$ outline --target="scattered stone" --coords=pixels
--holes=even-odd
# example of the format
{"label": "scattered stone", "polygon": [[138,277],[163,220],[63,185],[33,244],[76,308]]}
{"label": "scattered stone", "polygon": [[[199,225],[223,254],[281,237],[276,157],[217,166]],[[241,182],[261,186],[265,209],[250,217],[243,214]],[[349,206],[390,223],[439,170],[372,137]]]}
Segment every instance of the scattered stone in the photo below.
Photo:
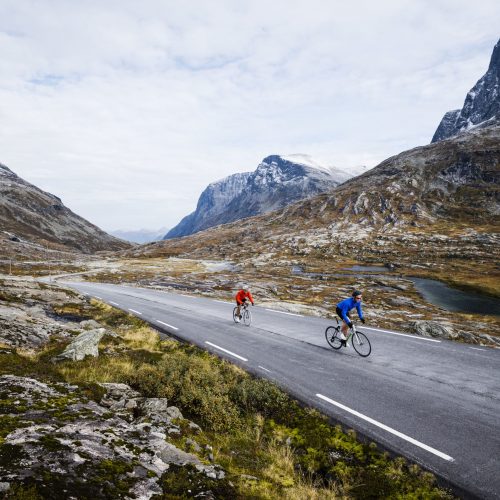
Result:
{"label": "scattered stone", "polygon": [[188,449],[191,449],[197,453],[201,451],[201,447],[200,446],[196,441],[189,438],[185,442]]}
{"label": "scattered stone", "polygon": [[202,431],[201,427],[197,424],[193,422],[189,422],[188,428],[193,432],[196,433],[198,433]]}
{"label": "scattered stone", "polygon": [[245,474],[241,474],[240,477],[245,480],[254,481],[258,481],[258,478],[254,476]]}
{"label": "scattered stone", "polygon": [[487,341],[491,344],[495,345],[496,346],[500,346],[500,338],[487,334],[478,334],[478,337]]}
{"label": "scattered stone", "polygon": [[477,336],[472,333],[464,331],[458,331],[458,338],[463,341],[467,343],[477,344],[480,343],[480,342]]}

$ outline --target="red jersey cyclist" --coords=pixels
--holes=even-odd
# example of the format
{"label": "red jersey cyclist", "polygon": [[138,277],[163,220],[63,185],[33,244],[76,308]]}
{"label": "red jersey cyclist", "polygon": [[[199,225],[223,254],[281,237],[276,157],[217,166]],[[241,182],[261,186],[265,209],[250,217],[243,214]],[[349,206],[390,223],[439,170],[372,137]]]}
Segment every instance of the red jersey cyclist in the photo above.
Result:
{"label": "red jersey cyclist", "polygon": [[237,306],[236,318],[236,322],[240,322],[241,317],[240,310],[241,306],[248,300],[252,303],[252,307],[254,304],[254,300],[251,293],[250,292],[248,285],[244,285],[238,292],[235,297],[236,302]]}

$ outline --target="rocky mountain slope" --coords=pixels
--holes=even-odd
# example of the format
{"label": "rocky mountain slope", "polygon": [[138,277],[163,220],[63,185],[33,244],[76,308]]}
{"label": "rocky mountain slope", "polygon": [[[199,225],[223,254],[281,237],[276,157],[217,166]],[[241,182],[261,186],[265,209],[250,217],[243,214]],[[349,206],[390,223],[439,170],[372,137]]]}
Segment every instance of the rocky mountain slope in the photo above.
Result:
{"label": "rocky mountain slope", "polygon": [[129,244],[111,236],[67,208],[57,196],[46,192],[27,182],[18,176],[4,165],[0,164],[0,231],[3,239],[8,239],[13,242],[41,245],[61,250],[76,250],[87,253],[104,250],[116,250],[128,248]]}
{"label": "rocky mountain slope", "polygon": [[348,179],[350,175],[340,170],[322,166],[304,155],[283,156],[273,155],[265,158],[254,172],[235,174],[209,185],[200,196],[196,210],[185,218],[175,227],[166,234],[165,239],[169,239],[192,234],[207,228],[278,209],[297,201],[329,190]]}
{"label": "rocky mountain slope", "polygon": [[329,192],[298,202],[276,211],[223,227],[211,229],[183,241],[163,242],[137,248],[127,253],[135,255],[176,248],[207,254],[202,250],[208,248],[222,255],[229,249],[232,238],[228,241],[228,233],[232,233],[238,241],[243,241],[247,233],[256,243],[248,247],[254,252],[265,240],[270,244],[280,235],[287,235],[287,240],[292,241],[294,237],[320,231],[324,240],[313,243],[327,246],[335,237],[353,235],[362,240],[370,234],[384,234],[401,231],[406,232],[416,228],[432,233],[438,226],[450,229],[460,226],[477,230],[482,227],[498,227],[498,216],[500,212],[500,126],[474,130],[448,140],[410,150],[388,159],[366,173],[348,181]]}
{"label": "rocky mountain slope", "polygon": [[500,40],[494,48],[489,67],[486,73],[474,86],[467,95],[462,109],[450,111],[445,114],[436,131],[432,139],[432,143],[446,139],[473,128],[489,126],[500,123]]}

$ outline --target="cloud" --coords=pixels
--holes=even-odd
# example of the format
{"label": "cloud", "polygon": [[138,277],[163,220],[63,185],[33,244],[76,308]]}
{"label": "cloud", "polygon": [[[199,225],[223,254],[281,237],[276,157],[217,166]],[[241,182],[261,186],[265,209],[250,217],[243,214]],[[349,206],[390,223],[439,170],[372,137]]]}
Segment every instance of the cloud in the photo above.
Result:
{"label": "cloud", "polygon": [[235,172],[253,170],[264,156],[275,153],[307,153],[344,168],[362,164],[372,166],[395,153],[428,142],[445,111],[461,107],[466,93],[486,70],[492,49],[498,38],[499,2],[438,1],[328,2],[323,0],[229,1],[122,1],[4,0],[0,5],[0,140],[1,162],[31,182],[61,197],[70,208],[105,229],[172,226],[195,207],[198,196],[208,183]]}

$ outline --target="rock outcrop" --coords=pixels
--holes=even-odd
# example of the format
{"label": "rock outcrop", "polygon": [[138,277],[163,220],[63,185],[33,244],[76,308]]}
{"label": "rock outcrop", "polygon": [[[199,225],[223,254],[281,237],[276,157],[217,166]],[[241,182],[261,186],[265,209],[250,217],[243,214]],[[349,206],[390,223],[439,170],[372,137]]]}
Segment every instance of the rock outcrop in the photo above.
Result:
{"label": "rock outcrop", "polygon": [[474,128],[483,128],[488,126],[500,124],[500,40],[495,46],[487,72],[474,86],[467,95],[462,109],[450,111],[445,114],[436,131],[432,139],[432,143],[444,140]]}
{"label": "rock outcrop", "polygon": [[[44,383],[31,378],[3,374],[0,378],[0,389],[4,403],[1,407],[0,473],[2,492],[18,484],[34,485],[45,498],[54,498],[56,490],[59,498],[133,498],[146,500],[157,494],[162,495],[161,479],[171,471],[175,474],[179,467],[185,468],[193,483],[205,485],[205,492],[199,492],[200,498],[208,498],[214,483],[225,483],[226,490],[230,495],[231,487],[224,478],[224,472],[219,466],[202,464],[198,457],[182,450],[166,441],[170,425],[134,417],[134,406],[129,404],[134,393],[128,386],[112,387],[101,403],[88,399],[78,387],[64,383]],[[124,418],[107,404],[110,399],[116,398],[119,393],[123,398],[114,400],[124,412],[129,412],[129,418]],[[143,398],[143,404],[147,407],[148,398]]]}

